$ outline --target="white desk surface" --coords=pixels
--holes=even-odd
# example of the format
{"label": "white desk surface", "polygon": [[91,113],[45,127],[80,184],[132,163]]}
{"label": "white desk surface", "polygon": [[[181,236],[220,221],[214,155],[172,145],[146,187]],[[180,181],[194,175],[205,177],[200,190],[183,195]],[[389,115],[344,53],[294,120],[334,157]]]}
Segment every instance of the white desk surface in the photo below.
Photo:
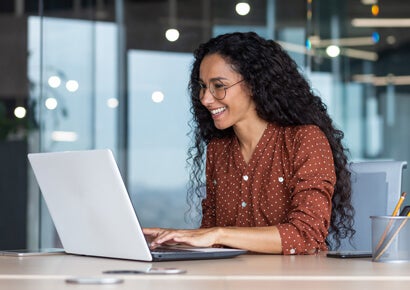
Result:
{"label": "white desk surface", "polygon": [[[328,258],[323,254],[312,256],[250,255],[243,255],[235,258],[216,260],[180,261],[172,262],[159,262],[153,263],[58,254],[58,255],[27,257],[14,257],[0,256],[0,289],[39,289],[43,290],[74,289],[132,289],[136,290],[147,289],[162,289],[195,290],[210,289],[214,290],[223,289],[287,289],[341,289],[345,290],[358,289],[409,289],[410,277],[410,263],[376,263],[368,259],[342,259]],[[66,284],[65,279],[71,277],[95,277],[108,276],[102,271],[111,270],[130,270],[145,269],[151,266],[162,267],[175,267],[187,270],[187,274],[171,275],[110,275],[123,278],[125,283],[113,285],[82,285]]]}

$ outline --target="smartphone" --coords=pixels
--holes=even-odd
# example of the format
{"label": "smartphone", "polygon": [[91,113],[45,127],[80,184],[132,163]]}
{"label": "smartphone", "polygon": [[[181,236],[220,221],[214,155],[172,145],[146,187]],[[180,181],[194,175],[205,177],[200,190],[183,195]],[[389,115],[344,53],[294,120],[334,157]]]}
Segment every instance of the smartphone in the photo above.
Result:
{"label": "smartphone", "polygon": [[327,253],[327,257],[334,258],[371,258],[372,256],[372,252],[370,251],[330,251]]}
{"label": "smartphone", "polygon": [[22,257],[31,256],[48,255],[65,253],[64,249],[60,248],[39,248],[35,249],[20,249],[6,250],[2,250],[0,251],[0,255]]}

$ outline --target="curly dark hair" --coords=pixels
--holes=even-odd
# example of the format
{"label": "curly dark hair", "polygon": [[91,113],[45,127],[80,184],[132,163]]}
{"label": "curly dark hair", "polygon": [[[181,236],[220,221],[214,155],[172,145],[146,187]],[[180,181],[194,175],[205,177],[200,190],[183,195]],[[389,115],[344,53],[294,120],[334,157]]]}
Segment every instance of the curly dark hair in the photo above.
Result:
{"label": "curly dark hair", "polygon": [[266,40],[253,32],[243,33],[236,32],[220,35],[202,44],[195,50],[189,85],[192,118],[189,124],[191,129],[192,137],[192,143],[189,149],[187,162],[190,167],[190,180],[187,199],[191,209],[200,209],[199,201],[203,197],[205,153],[207,144],[214,138],[223,138],[234,134],[232,127],[222,130],[216,128],[209,112],[201,103],[199,97],[200,88],[198,84],[200,64],[205,56],[212,54],[218,54],[231,65],[232,69],[241,75],[250,88],[258,116],[266,121],[284,126],[292,126],[312,124],[317,126],[324,132],[331,146],[337,179],[332,200],[332,209],[331,220],[327,242],[331,248],[340,248],[341,239],[347,238],[351,239],[354,234],[353,225],[354,210],[351,204],[351,192],[350,173],[347,167],[347,150],[342,144],[343,132],[335,128],[325,106],[320,97],[314,94],[305,78],[300,73],[297,65],[278,43],[272,40]]}

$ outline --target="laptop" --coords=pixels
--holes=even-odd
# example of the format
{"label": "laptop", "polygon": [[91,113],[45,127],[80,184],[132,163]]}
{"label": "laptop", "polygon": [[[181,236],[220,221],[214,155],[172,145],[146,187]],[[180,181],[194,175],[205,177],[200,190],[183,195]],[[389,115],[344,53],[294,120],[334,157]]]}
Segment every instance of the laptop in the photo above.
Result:
{"label": "laptop", "polygon": [[30,153],[28,157],[48,209],[55,226],[65,252],[71,254],[145,261],[155,261],[230,258],[243,254],[247,251],[238,249],[218,248],[189,248],[168,249],[164,251],[150,250],[146,240],[112,152],[108,149],[96,150],[73,151],[44,153]]}

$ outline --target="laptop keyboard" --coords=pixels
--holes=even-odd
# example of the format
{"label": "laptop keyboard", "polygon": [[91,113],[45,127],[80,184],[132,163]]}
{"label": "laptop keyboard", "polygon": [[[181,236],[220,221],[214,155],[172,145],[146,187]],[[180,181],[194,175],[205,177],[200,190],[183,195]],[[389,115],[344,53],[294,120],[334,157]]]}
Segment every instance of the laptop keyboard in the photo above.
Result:
{"label": "laptop keyboard", "polygon": [[176,248],[164,247],[158,247],[151,251],[153,253],[158,253],[177,252],[188,252],[192,250],[187,249]]}

